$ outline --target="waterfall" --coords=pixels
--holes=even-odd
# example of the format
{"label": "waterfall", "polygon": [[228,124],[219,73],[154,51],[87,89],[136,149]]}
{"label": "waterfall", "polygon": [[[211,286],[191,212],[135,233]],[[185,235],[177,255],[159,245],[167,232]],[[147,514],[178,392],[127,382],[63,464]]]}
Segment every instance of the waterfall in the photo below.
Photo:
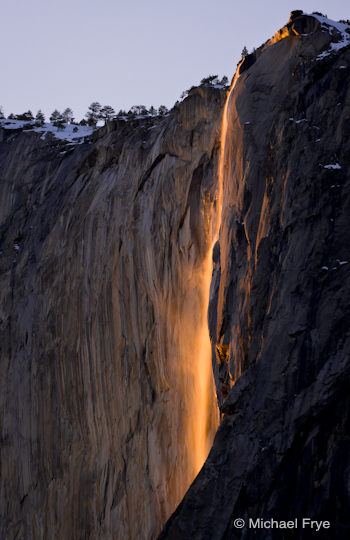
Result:
{"label": "waterfall", "polygon": [[[211,225],[210,230],[209,249],[201,267],[192,278],[198,294],[197,302],[193,302],[192,296],[187,298],[185,312],[188,317],[189,324],[197,319],[195,351],[197,351],[195,362],[191,362],[191,358],[186,358],[189,365],[193,364],[193,371],[190,378],[197,381],[197,387],[193,394],[196,414],[190,417],[187,428],[187,435],[190,447],[189,451],[193,453],[193,468],[194,476],[198,473],[205,461],[212,445],[219,422],[219,414],[216,397],[211,358],[212,352],[208,326],[207,316],[210,288],[213,268],[212,257],[214,246],[219,237],[223,204],[223,196],[225,172],[226,167],[225,163],[227,131],[228,127],[227,116],[230,98],[239,75],[237,70],[226,99],[222,118],[220,142],[220,153],[218,167],[218,180],[215,207],[210,214]],[[188,342],[185,331],[184,338],[188,350]],[[193,336],[193,324],[190,329]]]}

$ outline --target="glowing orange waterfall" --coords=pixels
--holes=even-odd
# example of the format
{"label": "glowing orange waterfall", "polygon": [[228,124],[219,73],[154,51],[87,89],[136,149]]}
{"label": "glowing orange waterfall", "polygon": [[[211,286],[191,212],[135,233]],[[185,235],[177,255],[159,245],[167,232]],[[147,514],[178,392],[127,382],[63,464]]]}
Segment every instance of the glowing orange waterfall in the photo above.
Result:
{"label": "glowing orange waterfall", "polygon": [[[165,398],[166,406],[170,407],[166,422],[167,431],[171,434],[171,439],[166,448],[166,464],[162,473],[156,468],[157,473],[154,483],[163,517],[167,518],[184,496],[194,478],[200,471],[210,451],[219,422],[219,417],[212,365],[212,351],[207,318],[213,267],[212,256],[213,248],[219,236],[223,203],[223,190],[226,165],[225,148],[227,132],[227,115],[230,96],[234,85],[234,80],[224,108],[221,129],[221,146],[218,167],[218,178],[215,203],[209,198],[203,201],[201,221],[205,230],[205,239],[206,251],[203,255],[203,245],[194,246],[191,236],[190,217],[191,208],[188,208],[184,221],[181,240],[185,255],[181,262],[178,280],[174,283],[170,294],[163,298],[159,309],[164,326],[164,337],[159,337],[160,351],[164,344],[163,355],[171,358],[170,368],[164,375]],[[157,464],[157,456],[153,456],[152,461]]]}
{"label": "glowing orange waterfall", "polygon": [[219,423],[219,419],[213,375],[211,356],[211,345],[207,320],[207,313],[209,302],[209,295],[212,272],[212,251],[211,248],[203,264],[204,270],[201,276],[201,290],[203,305],[201,314],[200,329],[198,336],[198,357],[197,361],[198,391],[198,415],[195,421],[194,431],[196,443],[194,458],[194,473],[197,474],[203,465],[206,459],[210,449]]}
{"label": "glowing orange waterfall", "polygon": [[218,426],[219,418],[212,367],[211,358],[211,347],[207,319],[207,314],[211,276],[211,251],[209,251],[201,265],[192,271],[188,278],[188,292],[182,300],[181,311],[181,323],[179,334],[179,380],[181,380],[181,394],[184,401],[183,410],[185,414],[183,429],[187,463],[183,464],[187,474],[183,475],[183,481],[188,484],[183,486],[183,493],[188,489],[189,485],[200,470],[206,459],[211,446]]}
{"label": "glowing orange waterfall", "polygon": [[239,75],[239,68],[238,68],[230,87],[225,104],[222,118],[220,142],[220,154],[218,168],[218,194],[216,204],[216,217],[213,246],[219,237],[219,233],[222,217],[223,202],[224,180],[226,172],[226,144],[228,125],[227,117],[230,99]]}
{"label": "glowing orange waterfall", "polygon": [[209,295],[212,276],[212,254],[214,246],[219,237],[223,200],[223,192],[225,169],[225,151],[228,121],[227,123],[227,115],[230,97],[238,77],[236,73],[227,97],[222,117],[220,154],[218,168],[218,181],[216,202],[214,212],[211,218],[211,245],[206,258],[198,274],[193,277],[199,290],[200,304],[200,318],[197,330],[197,340],[196,347],[197,351],[193,377],[197,378],[197,391],[195,396],[197,415],[189,421],[188,434],[193,446],[193,466],[195,475],[199,472],[206,459],[212,444],[218,426],[219,420],[211,361],[211,346],[207,318],[207,312],[209,304]]}

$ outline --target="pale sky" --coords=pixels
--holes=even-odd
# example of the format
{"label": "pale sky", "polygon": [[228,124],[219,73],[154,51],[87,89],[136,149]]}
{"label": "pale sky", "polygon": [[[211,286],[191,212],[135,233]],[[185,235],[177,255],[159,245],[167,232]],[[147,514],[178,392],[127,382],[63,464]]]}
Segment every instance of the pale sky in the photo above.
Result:
{"label": "pale sky", "polygon": [[171,108],[184,89],[199,83],[200,79],[210,74],[226,75],[231,79],[244,45],[250,50],[268,39],[287,22],[291,9],[302,9],[306,12],[319,11],[336,20],[350,18],[350,0],[304,1],[297,4],[284,0],[240,0],[98,0],[1,0],[0,61],[0,101],[5,113],[22,113],[30,108],[35,114],[40,107],[47,116],[56,108],[61,111],[71,106],[77,119],[81,120],[92,100],[113,106],[116,110],[129,108],[133,105],[158,106],[163,104]]}

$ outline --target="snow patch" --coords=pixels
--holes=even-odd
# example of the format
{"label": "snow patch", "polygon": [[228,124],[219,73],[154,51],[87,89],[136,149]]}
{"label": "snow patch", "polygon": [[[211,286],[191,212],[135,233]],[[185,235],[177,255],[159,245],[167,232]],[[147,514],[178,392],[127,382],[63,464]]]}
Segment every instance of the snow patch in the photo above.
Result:
{"label": "snow patch", "polygon": [[63,124],[63,128],[59,128],[50,123],[45,123],[41,126],[36,126],[34,122],[28,121],[1,119],[0,122],[0,127],[11,130],[23,129],[26,128],[25,131],[31,132],[42,133],[40,139],[43,141],[50,132],[56,139],[68,141],[75,144],[85,142],[80,140],[93,134],[94,128],[90,126],[84,126],[69,124]]}
{"label": "snow patch", "polygon": [[290,117],[289,120],[295,122],[297,124],[299,124],[303,122],[307,122],[309,121],[305,118],[297,120],[293,118]]}
{"label": "snow patch", "polygon": [[337,169],[341,169],[341,167],[339,163],[335,163],[337,164],[333,164],[323,165],[323,168],[329,169],[333,169],[333,170]]}
{"label": "snow patch", "polygon": [[[316,58],[316,60],[320,60],[330,55],[332,52],[340,50],[350,44],[350,35],[347,31],[350,27],[348,24],[335,21],[331,20],[326,17],[314,14],[309,15],[317,19],[321,24],[321,28],[329,32],[329,33],[333,38],[333,32],[335,28],[340,34],[340,40],[336,42],[332,42],[327,50],[319,54]],[[346,66],[341,67],[345,68]]]}
{"label": "snow patch", "polygon": [[[335,270],[339,269],[339,267],[343,265],[348,264],[348,261],[341,261],[338,259],[336,259],[336,262],[338,266],[335,266],[331,267],[331,270]],[[328,271],[329,269],[329,267],[327,266],[322,266],[321,269],[322,270]]]}

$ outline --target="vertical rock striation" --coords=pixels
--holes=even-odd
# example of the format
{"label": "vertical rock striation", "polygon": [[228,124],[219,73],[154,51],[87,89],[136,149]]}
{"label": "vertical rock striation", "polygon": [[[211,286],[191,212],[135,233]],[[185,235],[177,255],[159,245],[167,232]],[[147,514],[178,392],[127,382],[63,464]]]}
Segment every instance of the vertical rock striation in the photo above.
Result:
{"label": "vertical rock striation", "polygon": [[[184,539],[224,539],[266,537],[265,531],[235,530],[235,518],[298,519],[306,516],[331,521],[332,535],[341,538],[349,532],[349,354],[350,252],[348,238],[350,207],[350,54],[345,25],[334,25],[320,16],[307,16],[298,11],[274,37],[240,63],[225,109],[224,134],[220,153],[220,120],[225,98],[223,90],[206,87],[192,90],[186,100],[160,121],[115,122],[75,147],[50,136],[43,140],[38,133],[0,129],[1,198],[0,203],[0,333],[1,339],[0,392],[1,460],[0,537],[7,539],[126,539],[155,538],[203,463],[218,423],[214,389],[210,371],[210,347],[206,319],[208,305],[216,387],[223,418],[207,461],[159,538]],[[219,213],[221,217],[220,237],[213,250],[213,277],[209,295],[212,245]]]}
{"label": "vertical rock striation", "polygon": [[[203,87],[192,91],[189,97],[167,117],[154,126],[141,119],[133,125],[121,121],[100,130],[93,140],[74,147],[50,137],[42,140],[37,133],[1,130],[0,159],[1,180],[0,227],[1,302],[0,325],[1,338],[0,393],[1,453],[0,537],[6,539],[127,539],[154,538],[180,500],[205,459],[217,426],[217,408],[210,366],[210,343],[205,334],[208,293],[203,285],[211,242],[212,216],[215,205],[215,171],[217,166],[220,119],[225,93],[219,89]],[[207,367],[203,366],[207,346]]]}
{"label": "vertical rock striation", "polygon": [[[206,463],[159,538],[170,539],[282,538],[281,531],[235,529],[234,520],[254,518],[285,520],[305,517],[331,521],[331,538],[349,535],[349,455],[350,291],[350,49],[336,28],[325,24],[321,17],[308,17],[295,12],[287,26],[262,48],[241,63],[227,105],[227,130],[223,155],[223,208],[219,243],[215,249],[215,262],[210,309],[210,330],[217,361],[215,372],[223,419]],[[298,529],[298,538],[309,538],[310,531]],[[329,531],[320,532],[320,538],[329,538]]]}

